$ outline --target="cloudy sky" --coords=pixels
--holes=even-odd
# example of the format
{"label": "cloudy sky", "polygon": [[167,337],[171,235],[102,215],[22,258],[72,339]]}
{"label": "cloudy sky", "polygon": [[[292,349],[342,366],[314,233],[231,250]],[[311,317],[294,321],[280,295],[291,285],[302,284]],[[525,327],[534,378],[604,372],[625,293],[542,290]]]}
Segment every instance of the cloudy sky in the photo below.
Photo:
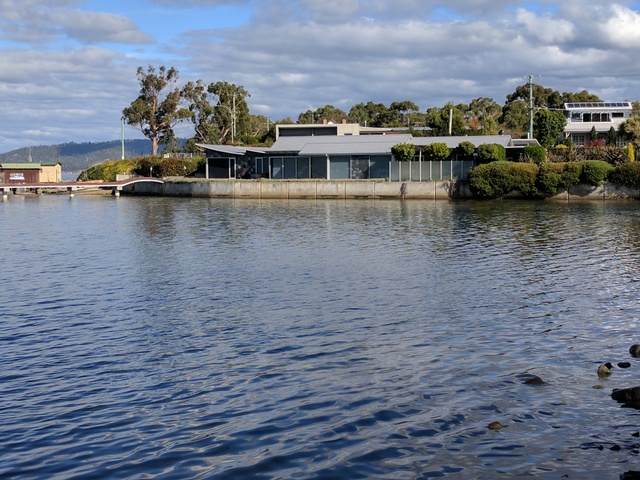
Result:
{"label": "cloudy sky", "polygon": [[[355,103],[371,101],[388,105],[393,101],[412,100],[422,108],[441,107],[448,101],[467,103],[477,97],[490,97],[502,105],[507,95],[526,82],[524,75],[537,75],[535,82],[561,92],[589,91],[608,101],[640,100],[640,1],[608,0],[576,0],[525,2],[499,0],[0,0],[0,152],[33,145],[120,139],[120,113],[138,94],[136,71],[139,66],[173,66],[180,72],[180,84],[201,78],[206,84],[223,80],[241,85],[251,94],[249,111],[277,120],[330,104],[348,111]],[[126,138],[142,138],[138,131],[126,126]]]}

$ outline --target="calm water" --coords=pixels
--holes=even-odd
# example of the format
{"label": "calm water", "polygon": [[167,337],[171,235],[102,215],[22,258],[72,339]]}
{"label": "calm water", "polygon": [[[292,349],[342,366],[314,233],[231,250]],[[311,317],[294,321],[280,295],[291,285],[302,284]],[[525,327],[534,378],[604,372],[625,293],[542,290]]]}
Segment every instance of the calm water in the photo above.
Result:
{"label": "calm water", "polygon": [[[0,290],[0,477],[25,479],[110,478],[322,479],[515,478],[619,478],[620,473],[640,469],[640,411],[621,407],[609,398],[613,388],[640,385],[640,361],[629,357],[628,346],[639,341],[640,203],[603,203],[303,201],[299,202],[46,196],[12,196],[0,204],[2,283]],[[604,362],[631,361],[631,369],[615,368],[609,379],[597,379],[597,366]],[[545,385],[523,384],[532,374],[543,378]],[[505,426],[497,432],[486,427],[494,420]]]}

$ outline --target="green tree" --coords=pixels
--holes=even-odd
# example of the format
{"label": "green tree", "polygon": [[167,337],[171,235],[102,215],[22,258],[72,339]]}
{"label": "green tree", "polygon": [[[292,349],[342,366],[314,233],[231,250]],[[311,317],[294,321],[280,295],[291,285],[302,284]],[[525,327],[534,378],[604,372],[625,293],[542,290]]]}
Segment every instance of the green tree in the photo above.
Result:
{"label": "green tree", "polygon": [[393,115],[385,105],[380,103],[376,104],[370,101],[366,104],[360,103],[352,107],[349,112],[348,119],[350,123],[357,123],[363,126],[376,127],[389,127],[393,121]]}
{"label": "green tree", "polygon": [[612,126],[611,126],[608,132],[606,145],[611,146],[616,146],[617,142],[617,133],[616,129]]}
{"label": "green tree", "polygon": [[463,136],[466,132],[466,123],[464,119],[464,111],[469,107],[465,106],[462,107],[464,110],[455,106],[452,102],[449,102],[442,108],[433,107],[427,110],[426,117],[427,126],[431,128],[434,136],[445,136],[449,135],[449,124],[451,115],[451,135],[458,136]]}
{"label": "green tree", "polygon": [[472,134],[487,135],[494,135],[498,133],[499,129],[499,125],[498,121],[502,113],[502,109],[493,99],[486,97],[481,97],[471,101],[465,116],[467,117],[467,124]]}
{"label": "green tree", "polygon": [[566,123],[566,119],[562,111],[541,110],[534,116],[534,136],[539,142],[543,146],[547,148],[555,145],[561,139]]}
{"label": "green tree", "polygon": [[415,103],[411,101],[406,100],[404,101],[396,102],[392,102],[389,107],[389,109],[393,114],[396,118],[394,119],[396,123],[400,126],[411,126],[411,115],[419,113],[419,107]]}
{"label": "green tree", "polygon": [[251,96],[243,87],[224,81],[209,84],[207,91],[212,97],[214,106],[216,123],[219,132],[220,143],[236,142],[236,138],[249,135],[251,131],[249,116],[249,109],[245,99]]}
{"label": "green tree", "polygon": [[500,121],[503,126],[505,131],[510,134],[513,138],[523,138],[528,130],[529,126],[529,110],[528,103],[522,100],[518,100],[507,103],[503,108]]}
{"label": "green tree", "polygon": [[177,82],[178,72],[173,66],[168,71],[164,65],[157,69],[150,65],[146,71],[140,66],[137,71],[137,76],[140,86],[140,94],[131,104],[123,110],[123,116],[128,124],[140,130],[144,136],[151,140],[152,146],[152,155],[157,156],[159,143],[169,143],[175,136],[172,128],[181,121],[189,117],[189,111],[185,108],[181,108],[181,92],[177,87],[167,91],[167,87]]}
{"label": "green tree", "polygon": [[320,124],[326,121],[333,121],[339,123],[344,119],[348,119],[348,115],[342,110],[332,105],[327,105],[314,110],[308,110],[304,113],[301,113],[298,117],[298,123],[303,124]]}
{"label": "green tree", "polygon": [[194,126],[194,132],[193,143],[202,143],[215,144],[220,143],[219,130],[216,124],[215,113],[215,109],[211,102],[207,89],[201,79],[194,82],[190,82],[185,85],[182,90],[182,96],[188,101],[189,105],[190,119]]}
{"label": "green tree", "polygon": [[640,116],[633,116],[626,120],[620,125],[619,130],[619,134],[625,138],[628,141],[633,143],[636,148],[640,145]]}

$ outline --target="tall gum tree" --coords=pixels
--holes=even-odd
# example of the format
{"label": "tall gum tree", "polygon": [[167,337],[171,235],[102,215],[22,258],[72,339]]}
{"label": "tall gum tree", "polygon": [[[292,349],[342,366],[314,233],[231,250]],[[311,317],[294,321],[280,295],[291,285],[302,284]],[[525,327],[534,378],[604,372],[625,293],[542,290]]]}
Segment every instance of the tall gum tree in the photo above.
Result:
{"label": "tall gum tree", "polygon": [[181,121],[191,116],[189,110],[181,107],[181,94],[180,89],[176,87],[167,91],[167,87],[177,82],[178,76],[178,71],[172,67],[168,69],[163,65],[157,69],[150,65],[146,71],[140,66],[137,71],[137,76],[140,86],[140,94],[127,108],[123,109],[123,116],[128,124],[140,130],[144,136],[151,140],[152,146],[152,155],[157,156],[159,143],[165,143],[175,138],[173,127]]}

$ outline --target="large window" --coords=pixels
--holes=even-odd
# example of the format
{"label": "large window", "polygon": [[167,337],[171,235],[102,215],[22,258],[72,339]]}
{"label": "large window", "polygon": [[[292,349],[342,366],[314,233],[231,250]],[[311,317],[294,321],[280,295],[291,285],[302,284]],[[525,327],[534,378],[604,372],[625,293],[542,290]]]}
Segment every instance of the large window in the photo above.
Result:
{"label": "large window", "polygon": [[370,178],[370,159],[368,155],[352,155],[351,157],[350,168],[351,172],[350,179],[366,179]]}
{"label": "large window", "polygon": [[330,174],[331,172],[330,179],[346,179],[350,178],[350,157],[346,156],[331,156],[330,159],[331,169]]}

